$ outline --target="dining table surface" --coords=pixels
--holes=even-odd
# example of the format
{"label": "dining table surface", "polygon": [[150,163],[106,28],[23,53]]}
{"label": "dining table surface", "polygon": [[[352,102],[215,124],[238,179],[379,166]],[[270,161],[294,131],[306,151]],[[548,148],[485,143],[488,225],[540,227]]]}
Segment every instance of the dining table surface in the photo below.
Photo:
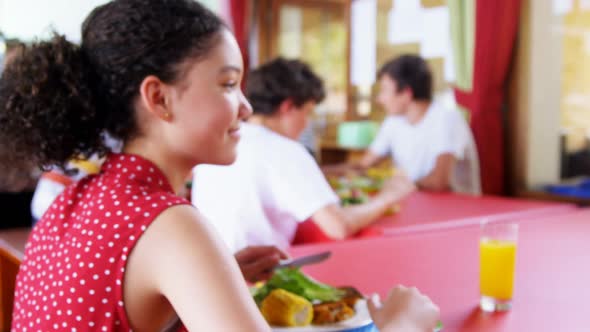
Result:
{"label": "dining table surface", "polygon": [[[395,284],[417,287],[440,307],[444,331],[560,331],[575,332],[590,331],[590,209],[579,209],[557,215],[538,215],[511,220],[519,224],[513,307],[509,312],[486,314],[479,309],[479,239],[481,230],[478,225],[443,229],[433,232],[418,232],[337,242],[302,245],[293,247],[289,253],[295,257],[328,250],[332,252],[331,258],[321,263],[304,267],[304,271],[317,280],[336,286],[353,286],[366,295],[377,293],[383,298]],[[506,222],[499,220],[491,222]]]}
{"label": "dining table surface", "polygon": [[[354,238],[360,238],[421,232],[426,232],[475,225],[485,220],[492,221],[508,221],[529,220],[535,217],[539,217],[562,214],[576,210],[577,206],[570,203],[543,201],[494,196],[477,196],[452,193],[436,193],[420,191],[411,194],[398,204],[400,211],[382,217],[356,234]],[[311,219],[299,224],[294,243],[301,244],[331,241]]]}
{"label": "dining table surface", "polygon": [[[304,271],[319,281],[334,285],[355,287],[365,294],[379,293],[383,298],[392,286],[399,284],[417,287],[426,294],[440,307],[444,331],[590,331],[590,213],[590,209],[575,209],[566,204],[554,206],[560,212],[533,213],[512,218],[491,218],[489,222],[518,222],[519,232],[513,307],[509,312],[489,314],[479,310],[479,244],[480,226],[476,223],[466,223],[459,227],[444,227],[428,231],[400,232],[392,236],[378,236],[334,242],[300,245],[291,248],[290,253],[293,258],[328,250],[333,254],[325,262],[304,267]],[[30,228],[0,231],[0,245],[10,251],[15,257],[22,259]],[[547,205],[521,201],[543,210]],[[511,205],[502,199],[490,199],[502,204]],[[442,213],[448,217],[454,213],[445,209]],[[491,205],[484,203],[486,209],[492,210]]]}
{"label": "dining table surface", "polygon": [[372,231],[388,235],[402,233],[435,230],[478,224],[483,220],[491,221],[529,219],[533,217],[559,214],[577,209],[574,204],[532,200],[493,196],[477,196],[452,193],[415,192],[405,199],[399,205],[399,212],[383,217],[369,227]]}

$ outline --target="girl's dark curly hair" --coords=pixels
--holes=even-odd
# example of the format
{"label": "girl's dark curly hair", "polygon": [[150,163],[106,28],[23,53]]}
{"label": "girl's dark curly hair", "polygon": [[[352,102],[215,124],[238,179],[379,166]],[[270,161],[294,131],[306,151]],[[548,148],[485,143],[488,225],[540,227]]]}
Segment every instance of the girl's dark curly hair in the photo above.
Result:
{"label": "girl's dark curly hair", "polygon": [[254,114],[271,115],[275,113],[282,102],[288,99],[292,100],[295,106],[299,107],[307,102],[312,101],[319,103],[325,98],[325,92],[322,79],[313,72],[307,64],[299,60],[289,60],[279,57],[262,65],[249,73],[245,89],[247,98],[252,106]]}
{"label": "girl's dark curly hair", "polygon": [[0,142],[3,146],[0,166],[25,167],[32,164],[42,166],[56,165],[63,166],[69,159],[108,151],[101,136],[104,131],[124,141],[139,135],[133,103],[139,92],[139,87],[145,76],[154,75],[166,83],[173,83],[182,79],[188,59],[195,59],[206,55],[216,44],[224,25],[216,15],[194,0],[115,0],[93,10],[82,25],[82,42],[80,46],[70,43],[62,36],[55,35],[50,41],[39,42],[23,49],[7,67],[0,79]]}

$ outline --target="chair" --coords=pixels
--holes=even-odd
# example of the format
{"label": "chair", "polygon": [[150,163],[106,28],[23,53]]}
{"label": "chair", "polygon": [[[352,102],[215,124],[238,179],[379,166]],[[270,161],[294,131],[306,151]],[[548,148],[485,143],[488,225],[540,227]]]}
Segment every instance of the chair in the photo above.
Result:
{"label": "chair", "polygon": [[15,282],[21,261],[20,254],[16,251],[6,242],[0,239],[0,280],[1,284],[0,293],[0,332],[6,332],[10,331],[13,306]]}
{"label": "chair", "polygon": [[461,157],[457,162],[451,173],[451,187],[454,192],[479,196],[482,194],[481,183],[479,157],[473,134],[467,122],[463,121],[463,117],[457,117],[453,130],[454,134],[455,144],[461,147]]}

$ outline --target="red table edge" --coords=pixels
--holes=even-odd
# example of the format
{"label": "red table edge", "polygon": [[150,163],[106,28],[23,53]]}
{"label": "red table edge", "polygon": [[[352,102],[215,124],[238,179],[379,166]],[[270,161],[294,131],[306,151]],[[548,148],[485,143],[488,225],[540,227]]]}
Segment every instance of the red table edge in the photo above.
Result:
{"label": "red table edge", "polygon": [[540,217],[557,216],[569,213],[580,209],[573,205],[565,205],[563,206],[552,206],[531,210],[504,213],[487,216],[482,216],[454,219],[435,223],[392,228],[380,227],[380,233],[384,236],[392,236],[411,233],[417,233],[430,232],[465,227],[477,225],[484,221],[491,222],[500,222],[523,221],[532,220]]}

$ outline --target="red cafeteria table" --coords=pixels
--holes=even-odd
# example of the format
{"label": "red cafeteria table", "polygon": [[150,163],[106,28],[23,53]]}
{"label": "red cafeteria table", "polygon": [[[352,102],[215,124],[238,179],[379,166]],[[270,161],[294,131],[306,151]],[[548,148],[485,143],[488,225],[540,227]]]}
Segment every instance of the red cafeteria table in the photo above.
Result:
{"label": "red cafeteria table", "polygon": [[573,204],[535,201],[493,196],[472,196],[448,193],[431,193],[420,192],[413,194],[401,203],[401,210],[398,214],[383,218],[371,226],[371,231],[389,235],[412,232],[435,230],[478,224],[484,219],[494,221],[528,219],[539,216],[555,215],[573,211],[577,208]]}
{"label": "red cafeteria table", "polygon": [[478,250],[479,226],[470,226],[425,233],[402,234],[394,237],[381,237],[349,241],[306,245],[293,248],[291,253],[294,257],[330,249],[333,254],[329,260],[323,263],[306,267],[305,271],[318,280],[335,285],[353,285],[366,294],[377,292],[384,296],[393,284],[415,285],[434,300],[440,307],[445,331],[560,331],[575,332],[590,331],[590,209],[585,209],[557,216],[535,217],[534,222],[520,222],[514,301],[513,309],[509,312],[500,314],[485,314],[478,310],[479,258]]}
{"label": "red cafeteria table", "polygon": [[[563,214],[575,210],[577,206],[567,203],[559,203],[490,196],[473,196],[450,193],[439,193],[417,192],[412,194],[401,203],[401,210],[394,215],[384,217],[357,234],[354,238],[362,238],[378,236],[420,232],[460,227],[477,224],[484,218],[493,221],[506,220],[517,220],[525,218]],[[310,220],[300,224],[293,244],[302,244],[332,241]]]}

